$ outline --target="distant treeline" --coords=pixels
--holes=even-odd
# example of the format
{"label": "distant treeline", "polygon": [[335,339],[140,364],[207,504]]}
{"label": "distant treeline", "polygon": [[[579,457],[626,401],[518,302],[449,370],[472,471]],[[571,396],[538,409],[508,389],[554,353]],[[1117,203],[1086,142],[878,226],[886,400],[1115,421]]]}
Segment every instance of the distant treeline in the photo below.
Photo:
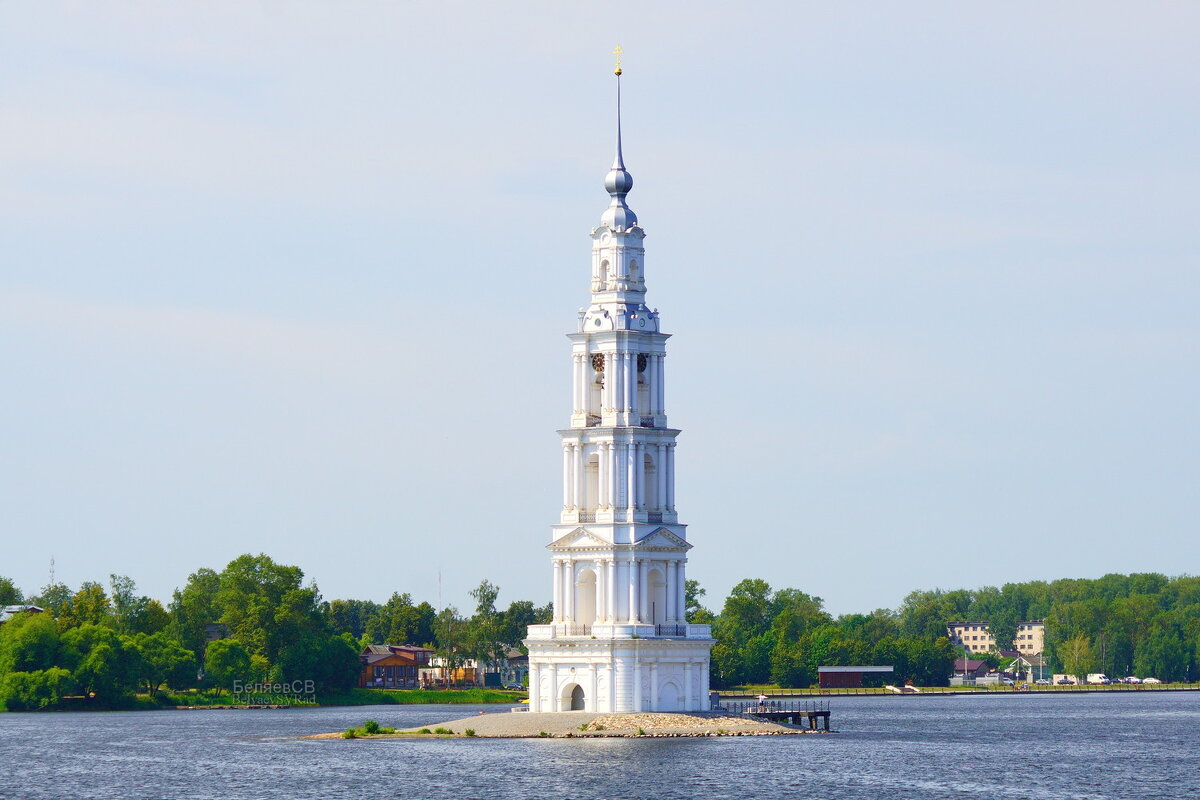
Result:
{"label": "distant treeline", "polygon": [[530,601],[518,601],[502,612],[493,606],[500,589],[485,580],[471,593],[477,604],[474,616],[464,617],[451,607],[438,611],[426,602],[415,604],[408,594],[394,594],[385,604],[354,600],[323,601],[315,582],[306,583],[300,567],[277,564],[264,554],[238,556],[220,572],[205,567],[193,573],[167,606],[138,593],[133,579],[113,574],[107,585],[85,581],[76,591],[58,582],[27,598],[6,578],[0,578],[0,605],[30,604],[45,609],[46,613],[18,613],[0,627],[0,705],[12,710],[131,707],[138,692],[151,701],[172,702],[163,692],[202,689],[213,693],[230,692],[239,684],[288,684],[313,687],[317,696],[342,696],[356,684],[361,668],[359,654],[366,643],[421,644],[433,647],[454,667],[469,659],[492,662],[520,643],[527,625],[549,620],[549,607],[536,608]]}
{"label": "distant treeline", "polygon": [[974,591],[917,591],[906,596],[898,614],[899,629],[904,635],[931,637],[945,634],[946,622],[956,620],[987,621],[1000,649],[1011,649],[1019,622],[1045,619],[1045,653],[1055,671],[1078,675],[1099,671],[1116,678],[1128,675],[1153,676],[1165,681],[1200,681],[1200,577],[1169,578],[1156,572],[1126,575],[1112,574],[1096,579],[1073,579],[1006,584],[1001,588],[987,587]]}
{"label": "distant treeline", "polygon": [[1045,654],[1053,671],[1080,675],[1100,671],[1112,676],[1153,676],[1165,681],[1200,681],[1200,577],[1171,578],[1153,573],[1009,584],[975,590],[915,591],[905,597],[899,609],[832,617],[822,609],[822,600],[794,589],[773,590],[764,581],[748,579],[736,585],[717,616],[696,606],[690,610],[692,621],[712,621],[716,643],[713,650],[712,678],[717,687],[770,682],[787,687],[806,687],[816,682],[818,665],[894,665],[894,681],[912,680],[919,685],[946,685],[955,658],[964,654],[947,639],[947,624],[957,620],[987,621],[1000,649],[1011,650],[1019,622],[1045,620]]}
{"label": "distant treeline", "polygon": [[[114,574],[106,585],[87,581],[76,590],[54,583],[28,599],[8,579],[0,578],[0,605],[33,604],[48,613],[19,613],[0,628],[0,703],[13,710],[62,707],[67,697],[77,707],[131,706],[136,691],[153,700],[167,690],[229,691],[236,681],[259,683],[311,681],[319,695],[342,695],[357,682],[361,646],[370,643],[429,645],[453,667],[471,658],[488,665],[521,646],[527,625],[551,621],[552,607],[517,600],[501,611],[494,606],[500,589],[485,579],[470,593],[477,606],[469,617],[395,592],[386,603],[354,599],[326,601],[298,567],[278,564],[266,556],[244,554],[219,571],[198,569],[167,605],[138,594],[133,580]],[[1055,672],[1152,675],[1166,681],[1200,681],[1200,578],[1137,574],[1005,585],[1001,589],[915,591],[897,609],[831,617],[820,599],[793,588],[774,590],[763,580],[747,579],[736,585],[716,615],[701,605],[705,592],[694,580],[686,583],[688,620],[713,625],[712,681],[715,688],[761,683],[803,688],[816,682],[818,665],[894,665],[892,681],[944,686],[960,651],[946,639],[947,622],[970,619],[989,622],[1001,649],[1011,648],[1017,624],[1025,620],[1045,619],[1046,653]]]}

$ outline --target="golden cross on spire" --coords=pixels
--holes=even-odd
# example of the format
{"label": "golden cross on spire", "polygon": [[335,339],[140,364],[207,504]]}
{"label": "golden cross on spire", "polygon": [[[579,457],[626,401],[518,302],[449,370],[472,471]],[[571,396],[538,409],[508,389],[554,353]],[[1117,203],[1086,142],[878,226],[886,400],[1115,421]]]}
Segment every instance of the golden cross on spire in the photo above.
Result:
{"label": "golden cross on spire", "polygon": [[612,53],[616,56],[616,60],[614,74],[618,76],[622,74],[621,60],[620,55],[624,52],[619,44],[618,44]]}

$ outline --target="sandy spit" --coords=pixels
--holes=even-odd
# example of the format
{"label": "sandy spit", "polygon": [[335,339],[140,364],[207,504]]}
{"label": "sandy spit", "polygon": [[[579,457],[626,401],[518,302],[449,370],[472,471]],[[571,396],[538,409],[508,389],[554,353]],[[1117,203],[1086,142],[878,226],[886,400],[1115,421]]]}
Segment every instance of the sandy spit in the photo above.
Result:
{"label": "sandy spit", "polygon": [[[484,714],[443,722],[428,726],[430,730],[441,728],[451,730],[455,736],[465,737],[469,728],[477,738],[545,738],[678,737],[789,735],[813,733],[806,728],[770,722],[724,712],[694,712],[672,713],[647,712],[620,714],[605,714],[578,711],[553,713],[511,712],[504,711]],[[403,739],[428,738],[429,734],[414,735],[420,728],[400,729],[394,734],[380,734],[361,738],[378,739]],[[341,739],[343,735],[339,732],[313,735],[305,738],[322,739]],[[387,721],[381,718],[380,724],[387,726]]]}

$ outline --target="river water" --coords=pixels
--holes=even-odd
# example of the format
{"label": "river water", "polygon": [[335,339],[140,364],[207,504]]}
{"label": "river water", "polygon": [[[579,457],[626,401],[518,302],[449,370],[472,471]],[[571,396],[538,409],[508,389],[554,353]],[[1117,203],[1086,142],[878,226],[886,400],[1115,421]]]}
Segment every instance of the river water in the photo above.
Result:
{"label": "river water", "polygon": [[1200,798],[1200,692],[972,697],[845,697],[830,700],[835,735],[736,738],[359,741],[300,740],[304,734],[340,730],[372,718],[391,726],[431,725],[478,712],[507,713],[507,706],[396,706],[318,709],[173,711],[112,713],[0,714],[0,798],[170,798],[238,800],[276,799],[471,798],[809,798],[892,800],[963,798],[1135,800]]}

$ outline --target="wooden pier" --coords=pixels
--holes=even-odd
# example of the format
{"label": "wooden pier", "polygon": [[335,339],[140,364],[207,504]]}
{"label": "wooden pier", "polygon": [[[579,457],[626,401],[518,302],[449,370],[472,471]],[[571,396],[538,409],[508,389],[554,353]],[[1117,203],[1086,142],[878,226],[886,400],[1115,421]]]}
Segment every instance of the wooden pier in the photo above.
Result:
{"label": "wooden pier", "polygon": [[738,701],[721,701],[721,710],[748,715],[773,722],[784,722],[789,724],[803,726],[806,722],[809,730],[815,731],[820,729],[826,732],[830,731],[830,711],[828,703],[801,701],[767,700],[746,702]]}

